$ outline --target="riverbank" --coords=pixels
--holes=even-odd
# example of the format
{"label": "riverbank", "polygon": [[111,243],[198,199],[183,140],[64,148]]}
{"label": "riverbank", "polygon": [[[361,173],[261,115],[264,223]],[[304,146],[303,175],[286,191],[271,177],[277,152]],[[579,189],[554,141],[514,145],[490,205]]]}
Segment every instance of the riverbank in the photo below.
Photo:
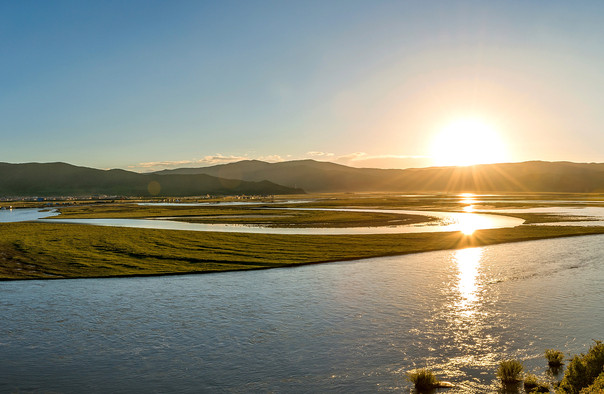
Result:
{"label": "riverbank", "polygon": [[357,235],[291,235],[203,232],[104,227],[76,224],[23,222],[0,224],[0,280],[87,278],[190,274],[284,267],[443,250],[552,238],[596,234],[604,234],[604,227],[523,226],[512,228],[477,230],[471,236],[458,232],[401,234]]}

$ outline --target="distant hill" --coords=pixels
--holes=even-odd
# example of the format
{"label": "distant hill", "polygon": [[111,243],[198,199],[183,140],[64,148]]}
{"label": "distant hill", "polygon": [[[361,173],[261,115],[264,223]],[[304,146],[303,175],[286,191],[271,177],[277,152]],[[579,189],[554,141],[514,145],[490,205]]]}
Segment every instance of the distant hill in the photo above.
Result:
{"label": "distant hill", "polygon": [[102,170],[75,166],[64,163],[34,163],[18,164],[0,163],[0,196],[73,196],[96,195],[145,196],[157,195],[166,196],[224,195],[243,194],[253,195],[290,194],[303,193],[303,190],[282,186],[266,180],[255,182],[242,181],[237,179],[224,179],[204,174],[171,174],[167,175],[143,174],[118,169],[110,170]]}
{"label": "distant hill", "polygon": [[102,170],[75,166],[64,163],[34,163],[18,164],[0,163],[0,196],[82,196],[86,195],[159,196],[175,196],[253,194],[294,194],[306,192],[472,192],[483,193],[506,192],[604,192],[604,163],[581,163],[532,161],[528,162],[481,165],[466,167],[435,167],[399,170],[387,169],[355,168],[328,162],[305,160],[271,163],[253,160],[199,168],[186,168],[143,174],[118,169]]}
{"label": "distant hill", "polygon": [[435,167],[399,170],[389,169],[355,168],[337,164],[312,160],[304,160],[270,163],[254,160],[246,160],[238,162],[201,168],[186,168],[160,171],[155,174],[203,174],[247,181],[267,180],[286,186],[303,189],[308,192],[367,192],[371,191],[402,192],[476,192],[481,193],[504,192],[604,192],[604,163],[582,163],[531,161],[527,162],[480,165],[465,167]]}

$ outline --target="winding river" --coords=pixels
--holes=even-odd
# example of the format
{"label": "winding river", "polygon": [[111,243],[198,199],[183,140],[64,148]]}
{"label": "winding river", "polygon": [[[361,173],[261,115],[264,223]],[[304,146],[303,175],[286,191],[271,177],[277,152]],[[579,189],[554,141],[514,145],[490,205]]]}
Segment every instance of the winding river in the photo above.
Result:
{"label": "winding river", "polygon": [[[197,231],[209,231],[278,234],[307,234],[324,235],[347,234],[379,234],[460,231],[469,232],[480,229],[514,227],[522,224],[524,220],[508,216],[474,213],[461,213],[430,211],[400,210],[345,209],[309,209],[295,208],[299,210],[320,210],[366,212],[378,212],[408,215],[420,215],[429,217],[425,223],[374,227],[322,228],[288,228],[241,224],[215,224],[191,223],[161,219],[51,219],[52,222],[73,223],[108,226]],[[437,218],[437,221],[428,221],[430,218]]]}
{"label": "winding river", "polygon": [[21,222],[26,221],[37,220],[42,218],[46,218],[59,215],[59,212],[52,210],[42,209],[24,208],[14,209],[0,209],[0,223]]}
{"label": "winding river", "polygon": [[[483,393],[499,391],[494,371],[501,358],[522,359],[528,372],[544,375],[547,370],[543,354],[546,348],[558,348],[568,355],[586,351],[592,339],[603,339],[602,322],[604,318],[604,234],[518,243],[271,270],[166,277],[0,282],[0,392],[130,393],[176,391],[186,393],[209,392],[241,393],[258,392],[410,392],[410,385],[403,377],[409,369],[428,366],[440,377],[456,384],[450,393]],[[0,221],[34,220],[57,213],[34,210],[0,211]],[[449,212],[395,211],[439,217],[440,227],[455,225],[446,222]],[[157,220],[133,220],[123,225],[141,223],[189,225],[185,223]],[[466,216],[457,213],[452,217],[460,221]]]}
{"label": "winding river", "polygon": [[304,234],[327,235],[358,234],[381,234],[438,232],[461,231],[468,234],[481,229],[506,228],[515,227],[523,224],[524,220],[504,215],[518,213],[538,213],[585,218],[585,221],[553,222],[535,225],[584,226],[604,226],[604,207],[542,207],[533,208],[489,210],[487,214],[480,211],[470,212],[451,212],[412,210],[372,209],[358,209],[286,208],[293,210],[337,211],[389,213],[405,215],[419,215],[428,217],[426,222],[413,224],[371,227],[330,228],[270,227],[260,225],[242,224],[215,224],[191,223],[173,220],[169,218],[141,219],[87,219],[83,218],[71,219],[47,218],[59,215],[56,211],[33,209],[0,210],[0,222],[12,222],[36,220],[57,223],[73,223],[106,226],[195,231],[210,231],[271,234]]}
{"label": "winding river", "polygon": [[206,275],[112,279],[41,280],[0,283],[0,392],[128,393],[133,392],[305,393],[326,392],[410,392],[410,384],[404,380],[404,372],[417,367],[430,366],[438,376],[457,385],[448,393],[488,393],[498,391],[495,372],[498,360],[513,357],[524,361],[526,371],[542,375],[547,369],[543,353],[548,348],[558,348],[568,355],[585,351],[593,339],[603,339],[604,303],[604,249],[604,236],[598,235],[508,244],[291,268]]}

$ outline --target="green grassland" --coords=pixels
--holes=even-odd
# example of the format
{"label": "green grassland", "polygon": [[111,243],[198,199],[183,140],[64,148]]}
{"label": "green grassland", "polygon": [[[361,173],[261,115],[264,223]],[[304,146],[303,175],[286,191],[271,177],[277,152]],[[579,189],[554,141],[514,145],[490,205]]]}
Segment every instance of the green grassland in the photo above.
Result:
{"label": "green grassland", "polygon": [[[295,196],[310,202],[302,203],[286,202],[276,199],[273,204],[245,205],[223,205],[219,203],[206,206],[160,206],[138,205],[132,203],[100,204],[89,204],[81,203],[68,207],[60,207],[60,218],[162,218],[169,217],[173,220],[195,223],[215,223],[261,225],[270,227],[369,227],[411,224],[433,220],[424,216],[389,213],[340,212],[326,211],[296,211],[291,208],[310,208],[329,209],[346,208],[379,209],[434,210],[443,211],[462,212],[464,207],[472,205],[477,209],[490,210],[487,213],[518,217],[525,220],[526,224],[547,223],[563,221],[588,221],[588,218],[545,214],[541,213],[516,213],[512,214],[496,211],[500,209],[561,206],[559,201],[564,200],[578,201],[572,206],[604,206],[604,196],[597,194],[522,194],[487,196],[479,196],[477,204],[470,204],[457,195],[431,195],[401,196],[389,194],[369,193],[365,194],[323,194]],[[536,203],[518,202],[535,200]],[[291,196],[286,199],[291,202]],[[541,201],[552,201],[547,203]]]}
{"label": "green grassland", "polygon": [[[514,228],[480,230],[471,235],[464,235],[459,232],[440,233],[355,235],[289,235],[204,232],[108,227],[51,222],[0,223],[0,279],[75,278],[200,273],[280,267],[488,245],[539,239],[604,233],[604,227],[521,226]],[[330,227],[381,226],[409,224],[428,220],[423,216],[380,213],[324,211],[297,211],[283,208],[368,208],[460,211],[469,204],[456,196],[405,196],[370,194],[362,195],[339,194],[303,196],[307,203],[292,203],[290,197],[277,204],[235,206],[222,204],[203,206],[148,206],[129,203],[78,203],[71,206],[60,206],[61,218],[170,218],[189,222],[257,224],[275,227]],[[485,204],[491,206],[507,198],[502,207],[532,207],[536,205],[517,202],[521,200],[552,200],[551,207],[562,199],[579,201],[577,206],[602,200],[602,195],[515,195],[511,197],[494,196]],[[576,220],[578,218],[524,213],[509,215],[520,217],[531,223]]]}
{"label": "green grassland", "polygon": [[201,232],[105,227],[73,224],[24,222],[18,223],[0,224],[0,279],[68,278],[101,277],[217,272],[224,271],[269,268],[441,250],[547,238],[604,233],[603,227],[524,227],[476,231],[472,236],[465,236],[458,232],[448,233],[395,234],[379,235],[281,235]]}

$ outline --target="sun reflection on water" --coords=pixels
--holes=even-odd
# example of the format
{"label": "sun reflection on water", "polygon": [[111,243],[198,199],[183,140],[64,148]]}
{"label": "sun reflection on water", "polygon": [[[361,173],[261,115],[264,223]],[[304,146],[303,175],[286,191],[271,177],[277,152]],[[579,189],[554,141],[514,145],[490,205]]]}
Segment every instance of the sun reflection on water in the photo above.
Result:
{"label": "sun reflection on water", "polygon": [[475,203],[476,202],[475,198],[476,196],[472,193],[463,193],[458,196],[461,198],[460,203],[464,204],[468,204],[470,205]]}
{"label": "sun reflection on water", "polygon": [[467,235],[471,235],[477,230],[481,228],[486,228],[490,224],[490,220],[484,218],[484,217],[469,213],[458,216],[459,229],[463,234]]}
{"label": "sun reflection on water", "polygon": [[465,206],[463,209],[464,212],[471,213],[475,211],[474,205],[467,205],[469,206]]}
{"label": "sun reflection on water", "polygon": [[[466,235],[470,235],[483,224],[482,222],[478,223],[475,216],[466,215],[460,222],[461,231]],[[461,209],[466,213],[473,213],[475,209],[474,205],[476,201],[475,198],[476,196],[472,193],[462,193],[458,196],[460,197],[460,203],[466,205]]]}
{"label": "sun reflection on water", "polygon": [[457,265],[458,273],[458,282],[457,289],[460,295],[460,299],[455,305],[461,315],[467,316],[471,316],[476,312],[475,305],[478,300],[478,286],[477,282],[478,272],[482,255],[482,248],[470,248],[466,249],[457,250],[454,255],[454,259]]}
{"label": "sun reflection on water", "polygon": [[[502,323],[492,308],[494,299],[485,284],[483,275],[487,274],[482,267],[487,264],[486,260],[486,252],[483,247],[454,250],[449,254],[447,279],[443,283],[442,293],[448,301],[442,304],[442,309],[435,311],[436,317],[432,320],[432,324],[442,324],[438,336],[442,343],[439,350],[441,358],[437,368],[443,370],[442,374],[453,379],[464,379],[471,369],[476,374],[491,373],[501,354],[496,344],[499,340],[499,331]],[[478,380],[473,382],[465,381],[466,386],[460,392],[491,392],[488,384],[484,385],[476,384]]]}

